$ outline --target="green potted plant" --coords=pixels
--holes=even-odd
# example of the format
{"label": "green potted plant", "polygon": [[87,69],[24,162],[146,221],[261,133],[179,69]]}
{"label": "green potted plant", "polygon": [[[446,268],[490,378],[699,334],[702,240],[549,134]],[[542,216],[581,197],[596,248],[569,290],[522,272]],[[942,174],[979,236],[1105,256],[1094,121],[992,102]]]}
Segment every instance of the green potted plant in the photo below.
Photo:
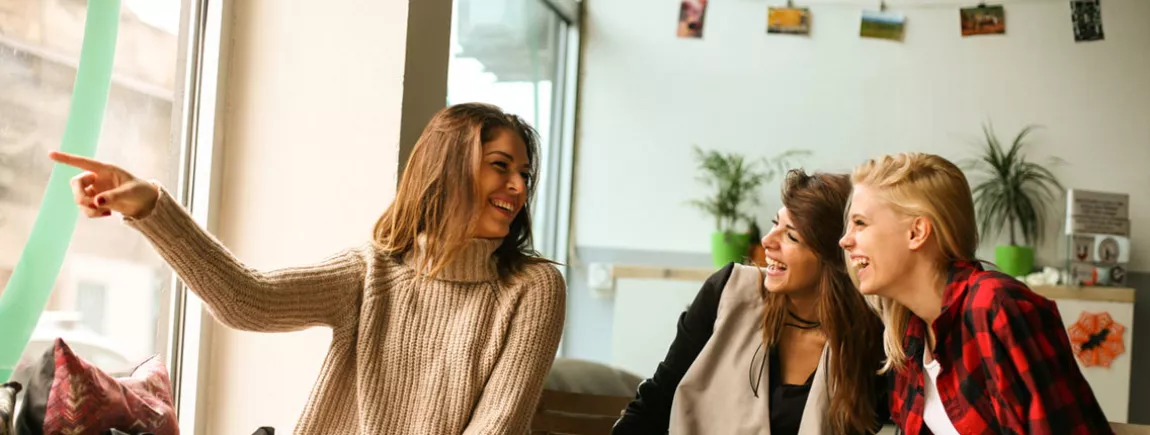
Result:
{"label": "green potted plant", "polygon": [[714,265],[720,267],[730,262],[742,262],[747,253],[751,242],[748,230],[755,222],[750,209],[760,204],[759,188],[787,170],[792,159],[808,153],[801,151],[787,151],[772,159],[749,160],[739,153],[724,153],[712,150],[705,151],[696,146],[694,150],[701,175],[697,178],[711,190],[705,198],[688,202],[715,219],[715,230],[711,236],[711,252]]}
{"label": "green potted plant", "polygon": [[[980,156],[967,161],[965,166],[980,173],[983,178],[972,190],[982,239],[987,240],[998,236],[1005,230],[1009,235],[1009,244],[996,246],[995,261],[1001,271],[1015,277],[1027,275],[1032,271],[1034,260],[1034,246],[1041,243],[1045,233],[1048,207],[1056,202],[1064,189],[1055,176],[1045,166],[1028,161],[1023,153],[1027,137],[1037,127],[1028,125],[1011,142],[1008,149],[998,140],[991,125],[987,124],[983,128],[984,137]],[[1060,162],[1054,158],[1052,163]]]}

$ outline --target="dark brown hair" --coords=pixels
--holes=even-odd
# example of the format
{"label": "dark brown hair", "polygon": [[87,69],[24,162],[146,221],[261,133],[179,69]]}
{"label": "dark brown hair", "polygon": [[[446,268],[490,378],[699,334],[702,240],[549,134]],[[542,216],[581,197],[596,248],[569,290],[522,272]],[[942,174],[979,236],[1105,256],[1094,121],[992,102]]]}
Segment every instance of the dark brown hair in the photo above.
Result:
{"label": "dark brown hair", "polygon": [[532,247],[531,208],[538,172],[539,145],[537,132],[518,116],[506,113],[496,106],[478,103],[464,103],[444,108],[433,117],[414,146],[399,184],[394,201],[375,224],[373,240],[378,249],[396,256],[401,256],[417,248],[419,237],[426,237],[420,268],[433,276],[442,270],[473,237],[479,213],[483,206],[475,177],[481,163],[482,145],[494,139],[502,129],[518,135],[525,145],[530,170],[525,181],[527,191],[523,207],[511,223],[509,232],[495,252],[500,277],[505,281],[529,263],[546,262]]}
{"label": "dark brown hair", "polygon": [[[825,418],[832,434],[870,433],[879,427],[873,398],[877,396],[875,377],[882,358],[881,335],[882,323],[850,280],[843,251],[838,243],[845,229],[844,215],[851,190],[850,178],[844,174],[816,173],[810,176],[798,168],[788,171],[782,187],[782,203],[786,207],[805,246],[813,252],[820,261],[817,312],[832,355],[828,371],[830,398]],[[772,346],[778,342],[787,314],[786,296],[764,290],[763,332],[765,345]]]}

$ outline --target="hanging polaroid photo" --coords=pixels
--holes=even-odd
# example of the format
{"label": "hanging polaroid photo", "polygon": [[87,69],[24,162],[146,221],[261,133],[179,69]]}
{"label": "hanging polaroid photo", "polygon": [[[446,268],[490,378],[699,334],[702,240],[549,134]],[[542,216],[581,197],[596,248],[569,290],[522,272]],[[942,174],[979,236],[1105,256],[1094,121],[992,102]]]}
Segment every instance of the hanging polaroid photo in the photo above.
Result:
{"label": "hanging polaroid photo", "polygon": [[861,15],[860,36],[867,38],[875,38],[902,41],[905,27],[905,18],[904,14],[900,13],[881,11],[868,11],[864,10]]}
{"label": "hanging polaroid photo", "polygon": [[1001,5],[989,6],[981,4],[979,6],[960,9],[961,30],[964,37],[976,35],[1004,34],[1006,29],[1006,24],[1004,8]]}
{"label": "hanging polaroid photo", "polygon": [[1071,0],[1072,20],[1076,42],[1083,42],[1103,40],[1104,36],[1101,12],[1100,0]]}
{"label": "hanging polaroid photo", "polygon": [[810,35],[810,13],[808,8],[795,8],[791,7],[781,8],[769,7],[767,17],[767,33],[774,34]]}
{"label": "hanging polaroid photo", "polygon": [[707,6],[707,0],[682,0],[681,2],[677,34],[679,38],[701,38],[703,33],[705,13]]}

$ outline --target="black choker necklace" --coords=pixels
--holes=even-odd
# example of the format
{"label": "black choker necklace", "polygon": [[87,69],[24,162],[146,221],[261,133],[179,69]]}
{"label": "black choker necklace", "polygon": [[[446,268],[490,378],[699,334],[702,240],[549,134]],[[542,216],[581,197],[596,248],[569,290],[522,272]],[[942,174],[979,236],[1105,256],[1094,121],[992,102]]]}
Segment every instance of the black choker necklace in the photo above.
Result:
{"label": "black choker necklace", "polygon": [[787,313],[791,319],[795,320],[798,323],[793,323],[789,320],[784,322],[784,325],[806,330],[813,329],[817,328],[821,326],[821,322],[813,321],[806,320],[799,317],[789,310],[787,310]]}
{"label": "black choker necklace", "polygon": [[[755,398],[759,397],[758,393],[761,382],[762,376],[769,354],[765,354],[758,371],[759,375],[757,379],[754,375],[754,364],[760,351],[762,351],[763,343],[761,342],[753,355],[748,375],[751,389]],[[811,321],[799,317],[789,310],[787,310],[788,317],[797,323],[793,323],[789,320],[784,320],[784,325],[806,330],[815,329],[821,327],[821,322]]]}

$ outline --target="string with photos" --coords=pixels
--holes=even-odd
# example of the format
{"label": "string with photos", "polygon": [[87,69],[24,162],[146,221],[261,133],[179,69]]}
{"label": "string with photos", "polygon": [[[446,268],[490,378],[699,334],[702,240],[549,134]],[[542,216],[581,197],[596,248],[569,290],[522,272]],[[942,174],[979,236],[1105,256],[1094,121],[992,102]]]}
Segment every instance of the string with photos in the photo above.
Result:
{"label": "string with photos", "polygon": [[[977,7],[987,7],[986,1],[966,1],[958,0],[936,1],[919,1],[911,0],[895,1],[879,0],[880,10],[885,10],[889,8],[900,9],[945,9]],[[786,8],[801,7],[838,7],[861,8],[873,6],[873,1],[812,0],[802,0],[796,5],[796,0],[788,0],[784,3]],[[998,0],[993,2],[996,5],[1006,6],[1017,4],[1057,4],[1074,3],[1081,0]]]}

